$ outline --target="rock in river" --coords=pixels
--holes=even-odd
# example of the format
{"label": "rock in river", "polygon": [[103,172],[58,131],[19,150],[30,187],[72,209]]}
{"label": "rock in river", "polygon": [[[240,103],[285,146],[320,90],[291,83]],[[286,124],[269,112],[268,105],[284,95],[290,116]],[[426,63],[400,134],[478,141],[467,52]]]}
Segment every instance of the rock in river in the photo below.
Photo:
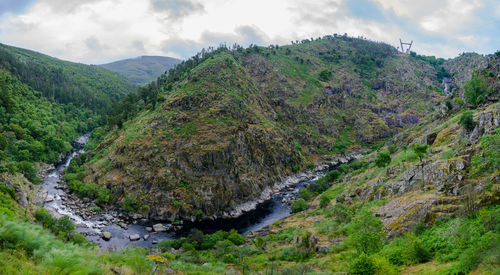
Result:
{"label": "rock in river", "polygon": [[140,238],[139,234],[133,234],[129,236],[130,241],[136,241],[140,239]]}
{"label": "rock in river", "polygon": [[164,224],[159,224],[161,223],[153,225],[153,230],[156,232],[161,232],[166,231],[166,228],[162,225]]}
{"label": "rock in river", "polygon": [[106,231],[104,233],[103,231],[102,238],[107,241],[108,241],[110,240],[112,236],[110,232]]}

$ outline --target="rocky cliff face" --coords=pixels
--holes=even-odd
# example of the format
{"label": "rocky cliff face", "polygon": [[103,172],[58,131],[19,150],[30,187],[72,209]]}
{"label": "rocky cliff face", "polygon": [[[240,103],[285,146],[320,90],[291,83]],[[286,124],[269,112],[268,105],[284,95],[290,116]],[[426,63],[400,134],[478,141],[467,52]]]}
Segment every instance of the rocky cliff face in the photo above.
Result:
{"label": "rocky cliff face", "polygon": [[232,213],[241,206],[259,199],[264,192],[290,175],[325,160],[346,147],[356,148],[390,136],[418,122],[434,102],[443,98],[434,87],[439,85],[434,68],[407,56],[399,56],[393,47],[364,40],[343,37],[323,39],[302,44],[276,48],[252,48],[245,50],[221,51],[184,73],[182,78],[159,87],[163,102],[158,108],[141,113],[118,130],[111,132],[99,146],[87,166],[85,182],[96,182],[111,189],[118,204],[124,203],[127,197],[132,196],[142,204],[141,212],[155,219],[179,219],[196,220],[217,217]]}
{"label": "rocky cliff face", "polygon": [[473,72],[477,71],[486,67],[488,63],[488,57],[475,53],[463,53],[463,54],[455,58],[449,60],[442,65],[452,76],[450,84],[454,85],[458,89],[462,88],[463,84],[471,78]]}
{"label": "rocky cliff face", "polygon": [[[348,204],[361,201],[384,200],[388,202],[375,212],[382,220],[389,238],[398,236],[410,230],[420,223],[430,224],[440,218],[466,214],[482,206],[495,205],[500,202],[500,167],[497,162],[500,140],[500,106],[498,102],[486,101],[473,112],[474,130],[468,130],[459,124],[461,113],[449,114],[444,117],[437,115],[435,120],[424,122],[394,137],[389,143],[395,144],[400,148],[413,143],[427,143],[430,148],[422,163],[409,151],[401,151],[393,155],[393,162],[387,167],[377,172],[371,171],[345,179],[350,187],[341,195]],[[498,58],[490,58],[489,63],[480,73],[487,76],[486,81],[492,99],[499,95],[497,71]],[[369,173],[376,176],[367,181],[365,176]],[[366,183],[359,186],[360,181]]]}

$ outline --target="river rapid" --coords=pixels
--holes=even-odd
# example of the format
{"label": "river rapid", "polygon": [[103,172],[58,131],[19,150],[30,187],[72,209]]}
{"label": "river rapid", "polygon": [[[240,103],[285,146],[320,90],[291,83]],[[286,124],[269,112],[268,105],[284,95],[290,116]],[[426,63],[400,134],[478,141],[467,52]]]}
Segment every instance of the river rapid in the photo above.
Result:
{"label": "river rapid", "polygon": [[[90,135],[89,132],[75,140],[73,152],[66,157],[62,162],[43,179],[42,186],[48,194],[43,206],[56,217],[67,215],[76,226],[78,232],[84,234],[88,240],[98,244],[102,249],[120,249],[130,245],[145,247],[152,247],[161,240],[177,238],[186,234],[190,227],[195,227],[205,232],[210,233],[220,230],[229,230],[234,228],[243,234],[264,228],[279,220],[289,216],[291,211],[290,202],[298,197],[299,190],[321,177],[327,172],[335,168],[340,164],[348,162],[348,159],[342,158],[323,165],[310,172],[304,173],[290,177],[272,194],[270,198],[258,204],[255,209],[245,212],[237,218],[221,218],[213,221],[209,221],[196,224],[186,225],[183,229],[174,231],[155,232],[151,230],[156,221],[143,220],[136,220],[131,224],[124,224],[123,219],[119,219],[117,212],[98,214],[85,218],[74,211],[74,206],[78,201],[72,201],[66,192],[65,183],[60,173],[68,166],[72,159],[84,153],[84,147]],[[103,232],[110,232],[112,237],[108,240],[103,240]],[[131,241],[130,236],[138,235],[140,239]],[[173,228],[170,224],[162,223],[168,228]],[[73,208],[67,205],[73,204]]]}

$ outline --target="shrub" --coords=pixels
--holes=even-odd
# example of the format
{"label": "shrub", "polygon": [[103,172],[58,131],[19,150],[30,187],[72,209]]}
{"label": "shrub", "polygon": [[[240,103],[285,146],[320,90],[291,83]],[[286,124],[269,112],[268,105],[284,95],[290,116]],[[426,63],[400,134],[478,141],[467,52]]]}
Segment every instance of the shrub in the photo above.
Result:
{"label": "shrub", "polygon": [[368,275],[375,274],[376,269],[375,268],[375,264],[373,260],[367,255],[363,253],[361,253],[358,257],[354,258],[350,263],[348,271],[349,274],[358,275]]}
{"label": "shrub", "polygon": [[77,233],[78,234],[74,234],[71,238],[70,241],[73,243],[83,245],[81,244],[86,244],[87,242],[87,241],[84,235]]}
{"label": "shrub", "polygon": [[133,212],[138,210],[140,206],[137,201],[137,200],[133,195],[129,194],[127,194],[122,204],[122,209],[127,212]]}
{"label": "shrub", "polygon": [[394,154],[397,150],[397,146],[395,144],[392,144],[388,145],[388,150],[390,154]]}
{"label": "shrub", "polygon": [[385,167],[391,162],[391,158],[389,152],[379,152],[375,160],[377,167]]}
{"label": "shrub", "polygon": [[236,250],[235,244],[228,240],[223,240],[217,242],[214,248],[214,255],[217,257],[221,257],[224,255],[229,254],[233,254]]}
{"label": "shrub", "polygon": [[41,179],[36,175],[36,170],[33,166],[31,162],[27,161],[21,161],[18,166],[20,170],[28,180],[34,184],[39,184],[41,183]]}
{"label": "shrub", "polygon": [[463,129],[465,129],[470,132],[471,131],[475,128],[476,124],[476,123],[473,119],[473,115],[472,111],[467,111],[463,113],[462,114],[460,118],[459,123],[459,124],[465,128]]}
{"label": "shrub", "polygon": [[244,237],[237,232],[237,231],[233,229],[233,230],[230,231],[228,237],[227,235],[227,239],[233,243],[233,244],[237,245],[241,245],[245,243]]}
{"label": "shrub", "polygon": [[431,254],[427,248],[425,248],[421,242],[413,236],[410,235],[409,238],[401,252],[402,254],[402,258],[404,263],[409,265],[414,264],[425,262],[431,259]]}
{"label": "shrub", "polygon": [[331,200],[330,196],[326,195],[327,194],[322,194],[320,197],[320,207],[323,208],[324,208],[329,205],[329,204]]}
{"label": "shrub", "polygon": [[484,101],[484,98],[487,94],[487,90],[486,83],[485,79],[481,76],[476,74],[474,74],[469,81],[464,84],[464,93],[466,101],[470,104],[475,108],[476,106]]}
{"label": "shrub", "polygon": [[111,191],[105,187],[99,187],[97,191],[97,197],[95,200],[96,203],[101,204],[105,204],[109,202],[111,198]]}
{"label": "shrub", "polygon": [[295,213],[303,211],[307,209],[307,204],[305,200],[301,198],[297,199],[298,200],[293,201],[291,207],[292,213]]}
{"label": "shrub", "polygon": [[211,234],[206,234],[201,245],[201,249],[210,249],[214,248],[214,247],[218,241],[222,241],[222,240],[226,239],[229,233],[224,231],[223,231],[220,230],[215,233]]}
{"label": "shrub", "polygon": [[497,141],[500,139],[500,128],[497,128],[493,134],[489,134],[481,136],[480,142],[482,154],[476,154],[472,159],[472,167],[476,169],[479,174],[486,172],[492,173],[498,170],[500,166],[500,142]]}
{"label": "shrub", "polygon": [[370,254],[379,251],[382,245],[382,238],[384,235],[382,228],[382,223],[379,218],[375,217],[370,210],[366,209],[361,209],[357,216],[353,220],[350,224],[351,228],[351,234],[348,239],[348,243],[352,245],[359,253]]}
{"label": "shrub", "polygon": [[331,213],[335,218],[337,220],[341,223],[349,223],[352,219],[353,214],[350,208],[344,204],[338,203],[336,204],[335,204],[331,212]]}
{"label": "shrub", "polygon": [[197,245],[195,246],[201,246],[204,240],[204,235],[202,231],[196,228],[192,228],[189,233],[188,237],[187,237],[190,243],[192,243],[196,242]]}
{"label": "shrub", "polygon": [[322,70],[319,74],[319,80],[321,81],[325,81],[325,82],[329,80],[332,76],[332,72],[329,72],[331,71],[324,69],[326,70]]}
{"label": "shrub", "polygon": [[300,190],[299,193],[300,198],[302,198],[307,201],[311,200],[312,196],[311,192],[306,188],[304,188]]}

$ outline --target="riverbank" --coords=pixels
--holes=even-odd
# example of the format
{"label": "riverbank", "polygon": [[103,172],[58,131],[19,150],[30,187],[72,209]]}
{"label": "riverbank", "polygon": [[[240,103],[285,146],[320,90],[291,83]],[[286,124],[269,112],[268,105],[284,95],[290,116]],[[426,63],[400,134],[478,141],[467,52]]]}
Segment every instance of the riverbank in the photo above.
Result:
{"label": "riverbank", "polygon": [[351,152],[341,157],[335,157],[320,164],[313,170],[290,176],[263,192],[260,199],[243,204],[233,211],[219,218],[198,222],[182,222],[176,225],[152,220],[138,213],[132,214],[109,208],[104,210],[89,199],[82,199],[74,194],[70,193],[62,175],[63,170],[68,166],[72,159],[84,153],[83,149],[88,139],[89,133],[75,140],[75,150],[50,172],[45,175],[42,185],[43,189],[47,192],[44,207],[56,217],[67,215],[77,227],[77,231],[85,236],[88,240],[98,244],[102,249],[119,249],[130,245],[146,247],[152,247],[161,240],[176,238],[187,234],[190,228],[197,228],[207,233],[223,230],[235,229],[244,234],[248,232],[258,230],[290,215],[290,203],[298,197],[299,191],[339,165],[361,157],[361,152]]}

